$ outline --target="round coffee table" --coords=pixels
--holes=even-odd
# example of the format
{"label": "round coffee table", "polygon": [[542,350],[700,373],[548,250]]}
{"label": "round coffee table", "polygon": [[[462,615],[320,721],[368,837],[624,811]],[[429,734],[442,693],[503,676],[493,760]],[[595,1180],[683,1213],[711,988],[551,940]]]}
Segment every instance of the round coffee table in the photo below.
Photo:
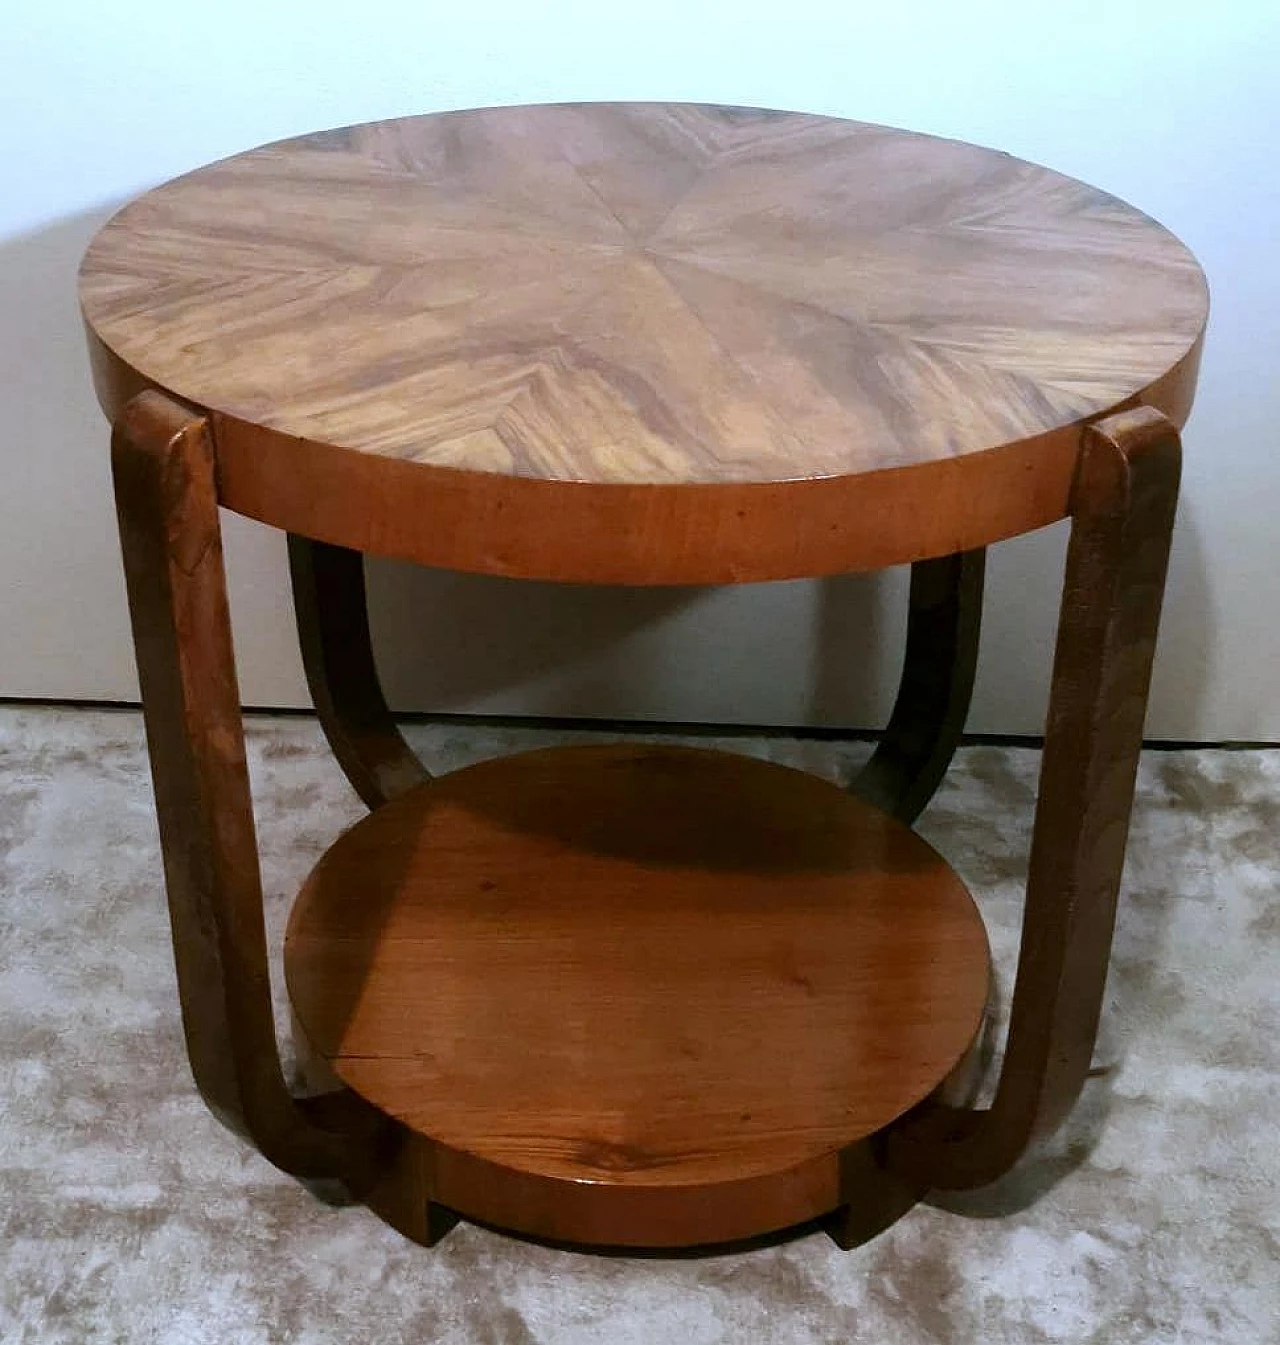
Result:
{"label": "round coffee table", "polygon": [[[261,147],[175,180],[123,208],[92,241],[79,280],[98,393],[112,421],[117,504],[160,823],[185,1029],[196,1082],[217,1115],[300,1178],[338,1178],[409,1236],[430,1243],[455,1213],[548,1238],[638,1246],[709,1243],[823,1218],[845,1246],[884,1228],[927,1189],[989,1183],[1066,1113],[1086,1077],[1102,996],[1177,490],[1179,430],[1190,408],[1208,301],[1198,264],[1169,232],[1110,195],[1001,153],[897,130],[791,113],[695,105],[587,104],[466,111],[358,126]],[[903,683],[886,733],[849,791],[775,764],[684,748],[620,746],[531,752],[432,780],[399,735],[380,692],[366,621],[362,552],[505,576],[615,584],[730,583],[913,565]],[[910,828],[950,761],[970,700],[987,544],[1069,517],[1072,523],[1011,1026],[992,1105],[972,1107],[973,1063],[990,989],[986,933],[963,883]],[[312,694],[335,755],[372,814],[334,842],[294,903],[284,954],[296,1029],[317,1093],[295,1096],[282,1075],[270,1005],[260,882],[219,536],[219,505],[287,530],[299,632]]]}

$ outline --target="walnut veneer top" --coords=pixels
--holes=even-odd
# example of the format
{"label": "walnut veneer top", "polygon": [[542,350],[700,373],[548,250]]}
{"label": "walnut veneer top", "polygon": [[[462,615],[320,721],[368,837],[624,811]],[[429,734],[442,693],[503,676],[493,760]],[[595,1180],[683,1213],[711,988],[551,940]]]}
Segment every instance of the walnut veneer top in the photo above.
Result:
{"label": "walnut veneer top", "polygon": [[[105,402],[150,383],[212,413],[223,437],[255,431],[254,454],[275,438],[514,480],[664,486],[829,481],[1029,444],[1140,398],[1185,418],[1206,311],[1206,286],[1196,261],[1168,231],[1111,195],[996,151],[881,127],[799,114],[697,105],[587,104],[466,111],[364,125],[259,147],[166,184],[127,206],[95,238],[82,267],[80,290]],[[246,512],[267,515],[266,486],[233,464],[227,482]]]}

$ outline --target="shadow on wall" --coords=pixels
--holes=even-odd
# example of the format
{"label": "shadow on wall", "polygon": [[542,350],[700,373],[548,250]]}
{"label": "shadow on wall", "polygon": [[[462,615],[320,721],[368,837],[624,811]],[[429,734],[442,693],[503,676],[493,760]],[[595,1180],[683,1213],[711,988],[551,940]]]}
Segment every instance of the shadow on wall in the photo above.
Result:
{"label": "shadow on wall", "polygon": [[110,484],[107,427],[93,395],[76,294],[77,267],[86,245],[115,207],[105,206],[63,218],[36,231],[0,240],[0,451],[3,455],[6,488],[0,494],[0,658],[0,696],[133,698],[136,690]]}
{"label": "shadow on wall", "polygon": [[866,729],[883,727],[891,710],[905,644],[909,568],[902,567],[877,574],[836,575],[818,582],[819,605],[807,722],[824,726]]}
{"label": "shadow on wall", "polygon": [[887,714],[886,665],[894,656],[880,647],[882,582],[879,576],[847,576],[824,581],[709,588],[695,587],[631,588],[535,583],[421,569],[390,561],[369,566],[371,619],[388,699],[400,708],[722,723],[819,724],[856,729],[875,725]]}
{"label": "shadow on wall", "polygon": [[399,562],[377,561],[368,566],[370,613],[386,692],[393,706],[442,709],[476,703],[502,705],[509,691],[531,700],[540,713],[570,715],[624,715],[637,699],[652,701],[652,671],[634,649],[643,637],[697,601],[700,591],[682,588],[638,589],[529,582],[422,568]]}
{"label": "shadow on wall", "polygon": [[[1185,475],[1173,542],[1160,636],[1152,681],[1146,738],[1191,741],[1207,737],[1207,725],[1220,720],[1210,701],[1214,690],[1219,687],[1218,652],[1219,621],[1210,586],[1207,553],[1199,503]],[[1188,447],[1188,453],[1194,453],[1194,440]]]}
{"label": "shadow on wall", "polygon": [[[1064,522],[989,547],[981,646],[972,708],[966,728],[977,733],[1042,735],[1044,729],[1070,524]],[[1202,712],[1212,687],[1215,628],[1203,541],[1191,493],[1184,488],[1174,539],[1146,731],[1147,739],[1194,738],[1202,734]]]}

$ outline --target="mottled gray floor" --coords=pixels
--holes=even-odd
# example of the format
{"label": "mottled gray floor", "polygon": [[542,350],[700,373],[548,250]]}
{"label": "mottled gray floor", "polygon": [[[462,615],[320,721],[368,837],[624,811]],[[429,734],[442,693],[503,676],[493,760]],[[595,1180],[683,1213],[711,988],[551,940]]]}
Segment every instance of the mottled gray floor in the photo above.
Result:
{"label": "mottled gray floor", "polygon": [[[194,1095],[181,1044],[140,720],[133,713],[3,708],[0,720],[0,1341],[215,1343],[475,1342],[479,1345],[759,1342],[1205,1342],[1261,1345],[1280,1340],[1280,1195],[1277,951],[1280,940],[1280,752],[1193,751],[1151,754],[1144,759],[1097,1079],[1056,1141],[998,1187],[977,1196],[919,1207],[874,1243],[844,1254],[819,1234],[763,1249],[696,1260],[595,1256],[550,1249],[462,1224],[433,1252],[410,1245],[361,1208],[329,1209],[222,1130]],[[988,920],[1004,990],[1008,989],[1038,758],[1031,750],[964,749],[921,827],[970,883]],[[313,860],[359,809],[308,719],[256,718],[249,731],[271,929],[277,941],[289,902]],[[440,769],[562,735],[451,726],[415,731],[429,761]],[[724,743],[839,777],[866,750],[775,737]]]}

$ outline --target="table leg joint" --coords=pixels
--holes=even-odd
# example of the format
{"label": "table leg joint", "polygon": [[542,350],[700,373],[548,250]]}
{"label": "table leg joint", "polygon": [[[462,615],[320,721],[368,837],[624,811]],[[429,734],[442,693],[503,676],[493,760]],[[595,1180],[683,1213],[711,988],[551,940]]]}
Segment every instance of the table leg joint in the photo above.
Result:
{"label": "table leg joint", "polygon": [[290,570],[299,640],[308,684],[326,738],[349,782],[368,807],[375,808],[431,778],[401,734],[385,701],[378,674],[369,629],[363,555],[359,552],[292,534],[288,538]]}
{"label": "table leg joint", "polygon": [[912,566],[906,646],[899,692],[887,727],[872,756],[850,785],[854,793],[908,823],[914,821],[937,789],[958,744],[970,703],[978,652],[984,583],[985,551],[980,549],[916,563]]}
{"label": "table leg joint", "polygon": [[300,1177],[339,1177],[355,1188],[368,1183],[377,1163],[377,1116],[352,1093],[301,1102],[292,1097],[283,1078],[272,1015],[260,876],[222,555],[212,433],[203,414],[149,390],[127,404],[112,431],[112,464],[128,594],[155,793],[185,1036],[196,1084],[211,1109],[233,1130],[251,1139],[271,1162]]}
{"label": "table leg joint", "polygon": [[1054,1129],[1070,1110],[1088,1075],[1103,996],[1178,489],[1181,447],[1175,427],[1154,409],[1138,407],[1086,427],[1078,468],[1018,966],[1004,1061],[992,1106],[982,1111],[926,1103],[898,1124],[888,1136],[889,1165],[930,1187],[961,1188],[987,1184],[1009,1169],[1033,1139]]}

